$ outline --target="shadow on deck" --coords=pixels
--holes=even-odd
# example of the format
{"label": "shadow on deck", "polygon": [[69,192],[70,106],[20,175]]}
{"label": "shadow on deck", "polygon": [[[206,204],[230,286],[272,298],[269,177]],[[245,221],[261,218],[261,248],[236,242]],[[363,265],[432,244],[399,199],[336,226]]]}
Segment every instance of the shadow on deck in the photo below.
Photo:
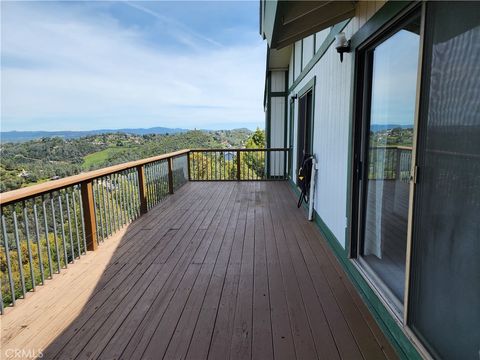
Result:
{"label": "shadow on deck", "polygon": [[315,359],[394,359],[396,355],[313,223],[306,221],[303,210],[299,210],[287,182],[189,182],[172,196],[100,246],[99,250],[79,261],[2,318],[2,344],[3,349],[24,349],[43,354],[46,359],[207,359],[250,359]]}

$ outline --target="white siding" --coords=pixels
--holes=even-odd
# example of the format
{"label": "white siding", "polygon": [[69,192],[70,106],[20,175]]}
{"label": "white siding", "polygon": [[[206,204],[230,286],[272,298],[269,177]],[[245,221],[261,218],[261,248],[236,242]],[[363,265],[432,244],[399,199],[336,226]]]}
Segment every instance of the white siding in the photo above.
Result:
{"label": "white siding", "polygon": [[301,58],[302,54],[301,49],[301,41],[297,41],[294,46],[294,54],[295,58],[294,59],[294,80],[298,77],[301,71]]}
{"label": "white siding", "polygon": [[304,67],[305,68],[308,63],[312,58],[314,54],[314,35],[309,36],[303,39],[303,58],[302,67],[303,65],[302,71]]}
{"label": "white siding", "polygon": [[[275,148],[283,148],[285,145],[285,99],[284,97],[271,97],[271,115],[270,138],[270,147]],[[284,171],[283,164],[283,154],[275,154],[270,157],[271,171],[271,175],[282,175]]]}
{"label": "white siding", "polygon": [[[353,58],[350,54],[345,55],[343,63],[340,62],[339,56],[332,45],[307,75],[296,87],[293,91],[298,92],[316,75],[316,80],[314,106],[314,142],[313,146],[318,164],[315,198],[315,209],[325,223],[339,241],[341,245],[345,247],[346,206],[347,196],[347,172],[349,128],[350,124],[349,111],[352,101],[351,94],[352,62]],[[374,3],[358,2],[356,17],[352,19],[345,29],[346,37],[350,38],[368,19],[380,6]],[[321,37],[326,36],[330,29],[319,32],[317,39],[317,46],[321,45]],[[294,120],[294,135],[296,132],[298,99],[297,99]],[[296,154],[296,136],[294,136],[294,150],[292,154]],[[294,172],[297,171],[295,161],[293,161]]]}
{"label": "white siding", "polygon": [[284,92],[285,90],[285,71],[272,71],[271,74],[271,91],[274,92]]}
{"label": "white siding", "polygon": [[293,57],[294,55],[292,50],[290,57],[289,68],[288,72],[289,80],[289,88],[293,83],[294,79],[293,78]]}
{"label": "white siding", "polygon": [[331,28],[327,28],[317,33],[316,34],[315,53],[316,53],[330,32],[331,30]]}

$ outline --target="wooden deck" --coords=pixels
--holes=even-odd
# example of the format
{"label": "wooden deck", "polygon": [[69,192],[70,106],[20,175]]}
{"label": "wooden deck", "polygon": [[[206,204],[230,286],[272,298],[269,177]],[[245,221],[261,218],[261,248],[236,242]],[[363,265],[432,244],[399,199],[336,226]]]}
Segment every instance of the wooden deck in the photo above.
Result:
{"label": "wooden deck", "polygon": [[44,359],[228,359],[373,359],[396,358],[394,351],[378,327],[313,223],[306,221],[304,211],[296,209],[296,202],[286,182],[190,182],[169,198],[88,255],[29,296],[1,318],[3,355],[10,349],[23,349],[38,354],[41,350]]}

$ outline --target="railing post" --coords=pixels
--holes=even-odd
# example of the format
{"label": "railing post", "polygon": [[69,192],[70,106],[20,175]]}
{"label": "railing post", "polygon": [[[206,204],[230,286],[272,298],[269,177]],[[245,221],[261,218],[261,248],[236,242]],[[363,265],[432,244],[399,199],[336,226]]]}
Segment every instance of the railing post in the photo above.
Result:
{"label": "railing post", "polygon": [[169,157],[168,160],[168,183],[169,193],[172,194],[174,193],[173,180],[173,161],[171,157]]}
{"label": "railing post", "polygon": [[147,197],[146,195],[147,193],[145,177],[145,170],[143,165],[140,165],[136,167],[138,175],[139,190],[140,204],[140,213],[143,214],[147,213],[148,209],[147,204]]}
{"label": "railing post", "polygon": [[187,161],[188,175],[188,179],[190,182],[191,178],[191,159],[190,154],[191,154],[190,150],[187,154]]}
{"label": "railing post", "polygon": [[395,156],[396,160],[395,173],[394,178],[396,181],[400,181],[401,179],[401,150],[397,147],[395,148],[396,152]]}
{"label": "railing post", "polygon": [[236,151],[237,157],[237,180],[239,181],[241,178],[241,171],[240,173],[241,166],[240,162],[241,160],[240,156],[241,152],[238,150]]}
{"label": "railing post", "polygon": [[95,208],[94,204],[93,187],[92,180],[81,182],[81,188],[82,204],[84,220],[85,230],[85,235],[87,246],[87,250],[91,251],[95,251],[98,246],[96,227]]}

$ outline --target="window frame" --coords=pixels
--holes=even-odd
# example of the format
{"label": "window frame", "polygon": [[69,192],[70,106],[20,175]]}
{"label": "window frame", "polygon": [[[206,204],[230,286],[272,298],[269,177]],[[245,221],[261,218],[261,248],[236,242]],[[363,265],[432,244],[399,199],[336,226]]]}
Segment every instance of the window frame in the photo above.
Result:
{"label": "window frame", "polygon": [[412,182],[410,186],[406,262],[403,306],[399,308],[393,300],[386,285],[379,281],[374,274],[365,267],[361,259],[360,252],[362,248],[366,203],[365,199],[367,182],[362,180],[364,176],[368,176],[368,161],[365,161],[366,151],[368,144],[367,140],[370,120],[372,66],[373,62],[372,54],[375,47],[397,33],[400,28],[420,12],[419,60],[417,70],[416,98],[413,134],[412,167],[416,165],[416,148],[418,120],[418,114],[420,81],[422,70],[423,42],[425,8],[423,4],[414,3],[400,12],[360,44],[354,44],[355,59],[354,66],[354,75],[352,123],[352,146],[350,151],[351,157],[350,193],[349,204],[350,227],[347,239],[347,255],[356,268],[400,326],[407,328],[408,301],[410,270],[411,246],[411,216],[413,204],[412,199],[414,190]]}

